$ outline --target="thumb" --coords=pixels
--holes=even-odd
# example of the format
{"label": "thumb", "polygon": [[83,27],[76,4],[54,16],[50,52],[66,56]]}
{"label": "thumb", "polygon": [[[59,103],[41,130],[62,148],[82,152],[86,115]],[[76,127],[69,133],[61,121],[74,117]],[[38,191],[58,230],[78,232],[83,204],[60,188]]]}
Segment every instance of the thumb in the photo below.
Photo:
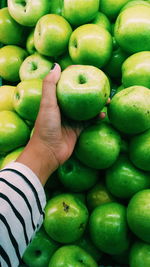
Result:
{"label": "thumb", "polygon": [[42,92],[41,106],[44,106],[46,108],[55,107],[57,106],[56,89],[57,81],[58,83],[61,73],[61,69],[60,67],[56,62],[53,70],[51,70],[49,74],[45,77],[43,81]]}

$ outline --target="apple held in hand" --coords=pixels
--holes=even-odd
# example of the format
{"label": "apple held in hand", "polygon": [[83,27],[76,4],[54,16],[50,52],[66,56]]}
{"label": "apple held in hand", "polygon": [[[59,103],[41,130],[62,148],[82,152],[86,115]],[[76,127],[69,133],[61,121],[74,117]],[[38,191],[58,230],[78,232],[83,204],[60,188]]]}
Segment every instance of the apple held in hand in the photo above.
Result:
{"label": "apple held in hand", "polygon": [[78,141],[76,146],[75,153],[78,159],[84,164],[92,168],[99,169],[104,169],[110,167],[116,160],[120,152],[121,140],[119,133],[108,124],[103,122],[104,123],[99,123],[91,125],[83,130],[79,137]]}
{"label": "apple held in hand", "polygon": [[25,28],[18,24],[10,15],[7,7],[5,8],[0,9],[0,42],[6,45],[17,45],[22,44],[25,38]]}
{"label": "apple held in hand", "polygon": [[30,121],[35,121],[36,118],[38,113],[41,99],[42,91],[42,80],[40,79],[34,79],[30,80],[26,80],[19,83],[16,88],[14,94],[13,105],[16,112],[23,118]]}
{"label": "apple held in hand", "polygon": [[132,54],[137,52],[144,51],[149,51],[150,49],[150,33],[149,35],[150,27],[150,5],[139,5],[141,4],[128,8],[121,12],[117,18],[115,25],[114,34],[117,42],[122,49],[127,52]]}
{"label": "apple held in hand", "polygon": [[49,13],[50,8],[50,4],[49,1],[45,0],[27,0],[29,1],[23,0],[8,0],[8,8],[11,16],[20,24],[26,26],[34,26],[39,19],[39,18],[48,13]]}
{"label": "apple held in hand", "polygon": [[47,58],[43,56],[38,53],[35,53],[35,54],[28,56],[23,62],[20,67],[19,73],[21,81],[25,80],[38,79],[42,79],[48,74],[51,69],[53,65],[52,61]]}
{"label": "apple held in hand", "polygon": [[10,45],[0,48],[0,76],[4,79],[11,82],[15,82],[19,81],[19,70],[22,63],[27,56],[27,52],[23,49],[21,47]]}
{"label": "apple held in hand", "polygon": [[46,233],[42,227],[36,234],[35,236],[27,248],[23,256],[23,260],[25,264],[29,267],[47,267],[52,256],[59,246],[59,244],[50,238]]}
{"label": "apple held in hand", "polygon": [[36,25],[34,35],[34,41],[35,47],[39,53],[43,54],[41,55],[49,56],[53,57],[62,55],[67,49],[70,36],[72,32],[71,26],[70,25],[67,20],[62,17],[58,15],[52,14],[47,14],[40,19]]}
{"label": "apple held in hand", "polygon": [[141,51],[143,52],[139,52],[132,55],[125,60],[122,66],[122,82],[125,88],[131,86],[135,85],[139,85],[144,86],[150,89],[150,51]]}
{"label": "apple held in hand", "polygon": [[93,242],[97,248],[104,252],[112,255],[119,254],[127,250],[129,246],[129,232],[127,224],[126,215],[126,208],[122,205],[120,203],[114,202],[110,202],[112,203],[106,203],[101,205],[94,209],[92,213],[91,214],[89,222],[89,226],[91,238]]}
{"label": "apple held in hand", "polygon": [[88,0],[84,1],[78,0],[71,0],[65,1],[55,0],[51,0],[51,6],[50,13],[53,13],[58,14],[66,18],[69,23],[75,26],[81,25],[89,22],[95,17],[98,11],[99,7],[99,0]]}
{"label": "apple held in hand", "polygon": [[132,86],[122,90],[113,97],[109,106],[108,107],[108,114],[110,121],[113,125],[115,128],[124,133],[129,134],[137,134],[143,132],[148,129],[150,128],[150,91],[148,88],[141,86]]}
{"label": "apple held in hand", "polygon": [[61,77],[58,83],[57,88],[57,94],[58,102],[61,108],[63,113],[68,117],[72,119],[81,121],[82,120],[87,120],[94,117],[99,113],[106,103],[110,93],[110,87],[108,79],[106,75],[102,71],[97,68],[93,66],[85,66],[81,65],[79,66],[71,66],[66,69],[62,72]]}
{"label": "apple held in hand", "polygon": [[85,24],[75,29],[72,34],[70,38],[69,45],[69,53],[74,63],[78,64],[91,65],[95,66],[99,68],[103,67],[109,60],[111,56],[112,52],[112,38],[109,32],[103,27],[99,26],[95,24]]}
{"label": "apple held in hand", "polygon": [[56,196],[49,200],[46,206],[45,211],[44,227],[49,236],[56,241],[62,243],[70,243],[75,241],[79,239],[83,234],[87,224],[88,220],[88,211],[85,205],[78,198],[71,194],[61,194]]}
{"label": "apple held in hand", "polygon": [[0,114],[0,153],[3,154],[15,149],[20,146],[24,146],[27,142],[29,138],[30,133],[29,129],[25,123],[15,112],[9,111],[1,111]]}
{"label": "apple held in hand", "polygon": [[90,254],[80,247],[76,245],[70,245],[66,246],[63,246],[56,251],[53,255],[49,263],[48,267],[76,267],[74,266],[79,267],[98,267],[97,263],[96,262],[92,257]]}
{"label": "apple held in hand", "polygon": [[15,89],[17,87],[8,85],[2,85],[4,86],[0,86],[0,111],[5,110],[7,110],[14,111],[13,102],[13,100]]}

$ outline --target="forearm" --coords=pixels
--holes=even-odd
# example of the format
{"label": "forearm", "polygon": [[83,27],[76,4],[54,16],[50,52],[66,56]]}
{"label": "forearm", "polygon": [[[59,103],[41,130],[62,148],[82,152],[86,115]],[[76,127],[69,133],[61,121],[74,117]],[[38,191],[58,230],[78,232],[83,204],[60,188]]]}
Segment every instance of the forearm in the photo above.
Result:
{"label": "forearm", "polygon": [[21,154],[17,159],[16,162],[19,162],[25,165],[32,170],[39,179],[42,185],[44,186],[47,180],[51,174],[55,171],[57,167],[57,162],[52,152],[51,154],[49,150],[47,153],[47,149],[41,144],[31,139],[27,145],[24,150]]}

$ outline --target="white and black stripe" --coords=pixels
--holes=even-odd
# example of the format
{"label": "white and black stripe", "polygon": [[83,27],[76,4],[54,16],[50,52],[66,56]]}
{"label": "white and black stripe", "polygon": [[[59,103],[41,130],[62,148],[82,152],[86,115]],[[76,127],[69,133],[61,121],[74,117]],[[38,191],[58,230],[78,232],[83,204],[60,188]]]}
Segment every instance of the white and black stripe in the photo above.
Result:
{"label": "white and black stripe", "polygon": [[21,258],[27,246],[33,237],[35,232],[42,223],[44,214],[44,209],[46,202],[45,194],[42,186],[39,180],[33,172],[27,167],[20,163],[10,163],[8,167],[0,171],[1,175],[0,180],[0,266],[3,267],[17,267],[21,261]]}

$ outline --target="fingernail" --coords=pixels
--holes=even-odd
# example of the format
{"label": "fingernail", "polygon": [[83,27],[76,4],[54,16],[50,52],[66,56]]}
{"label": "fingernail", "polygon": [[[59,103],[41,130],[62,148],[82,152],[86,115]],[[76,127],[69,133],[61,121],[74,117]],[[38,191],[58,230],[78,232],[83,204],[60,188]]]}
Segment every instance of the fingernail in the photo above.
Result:
{"label": "fingernail", "polygon": [[51,71],[55,68],[56,64],[57,63],[53,63],[53,64],[50,71]]}

